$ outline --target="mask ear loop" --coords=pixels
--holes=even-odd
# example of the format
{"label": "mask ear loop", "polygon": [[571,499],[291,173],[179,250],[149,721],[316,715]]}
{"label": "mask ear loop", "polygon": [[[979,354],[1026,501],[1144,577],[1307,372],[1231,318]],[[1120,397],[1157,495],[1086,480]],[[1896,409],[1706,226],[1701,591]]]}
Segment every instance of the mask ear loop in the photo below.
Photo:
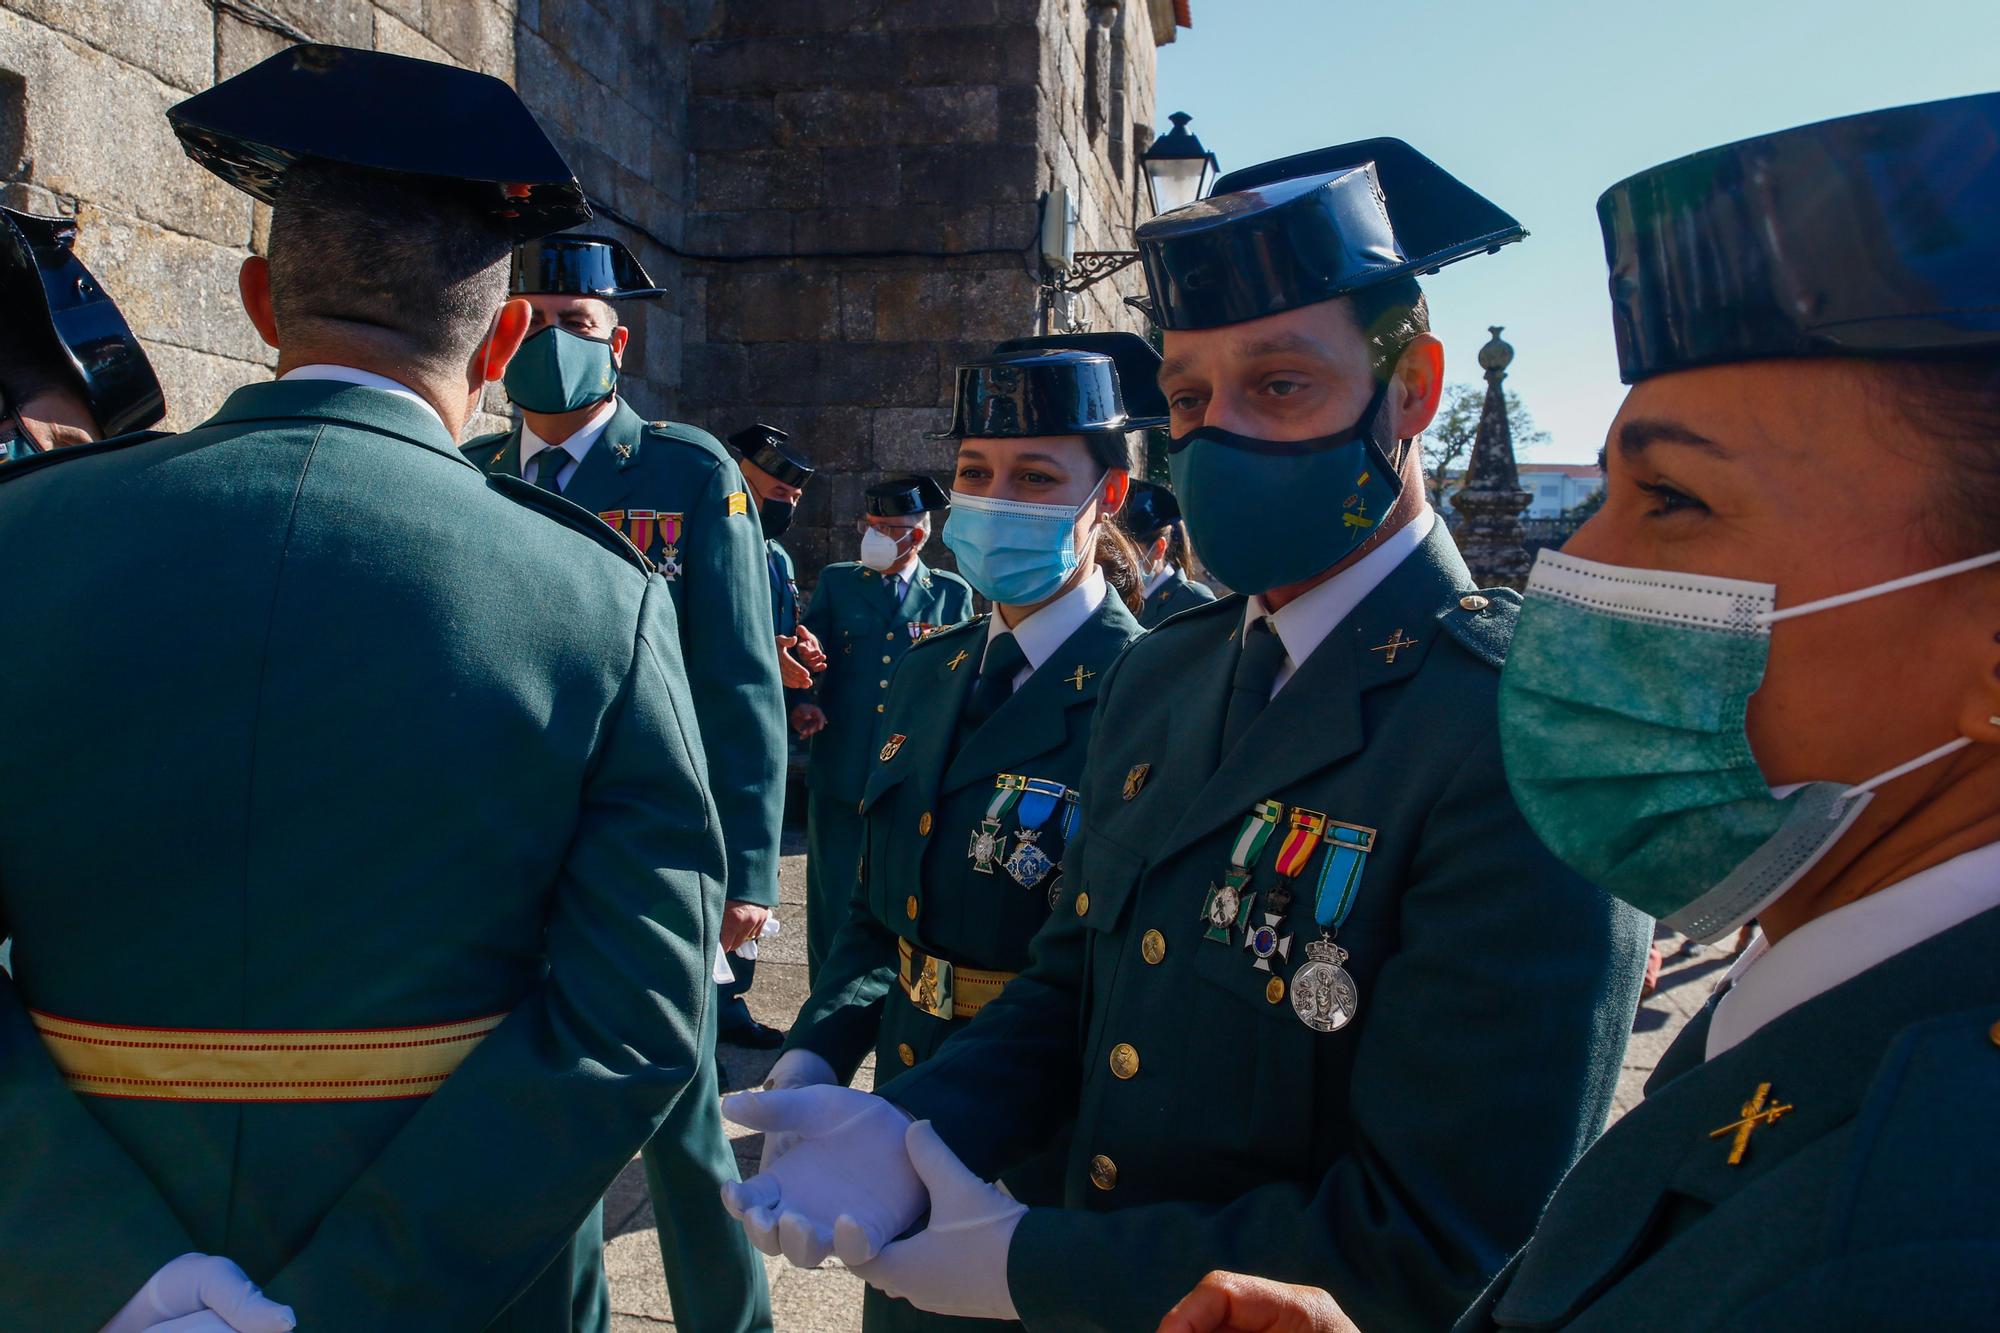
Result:
{"label": "mask ear loop", "polygon": [[1778,610],[1759,613],[1753,619],[1765,625],[1861,601],[1947,578],[2000,562],[2000,550],[1857,590]]}

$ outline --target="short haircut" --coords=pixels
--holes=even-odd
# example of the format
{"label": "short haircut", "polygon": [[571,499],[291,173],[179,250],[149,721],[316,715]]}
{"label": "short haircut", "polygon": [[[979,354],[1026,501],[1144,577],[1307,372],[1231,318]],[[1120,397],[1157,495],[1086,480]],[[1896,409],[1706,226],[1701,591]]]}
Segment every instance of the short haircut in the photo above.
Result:
{"label": "short haircut", "polygon": [[271,223],[269,250],[273,309],[281,339],[309,331],[324,338],[355,338],[388,345],[418,368],[436,374],[463,369],[506,298],[511,238],[495,219],[475,208],[463,191],[388,173],[329,165],[299,164],[289,171]]}
{"label": "short haircut", "polygon": [[1417,336],[1431,331],[1427,299],[1416,279],[1405,278],[1357,291],[1350,298],[1351,308],[1368,346],[1375,382],[1383,385],[1391,378],[1402,354]]}

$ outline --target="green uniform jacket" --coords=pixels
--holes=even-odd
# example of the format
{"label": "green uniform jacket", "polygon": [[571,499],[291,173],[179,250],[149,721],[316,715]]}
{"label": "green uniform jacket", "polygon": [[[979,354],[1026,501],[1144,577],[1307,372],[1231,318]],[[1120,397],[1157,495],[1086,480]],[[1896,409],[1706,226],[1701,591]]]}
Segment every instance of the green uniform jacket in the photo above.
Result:
{"label": "green uniform jacket", "polygon": [[[1528,1247],[1458,1327],[1617,1330],[1663,1327],[1752,1331],[1993,1328],[2000,1309],[2000,1137],[1993,1132],[2000,1099],[2000,910],[1989,910],[1797,1007],[1714,1059],[1703,1062],[1712,1005],[1687,1026],[1650,1079],[1645,1101],[1612,1127],[1563,1182]],[[1736,1134],[1712,1132],[1739,1122],[1762,1084],[1790,1112],[1753,1130],[1741,1163],[1728,1165]]]}
{"label": "green uniform jacket", "polygon": [[[981,874],[968,853],[1003,774],[1045,779],[1073,790],[1081,777],[1098,688],[1117,656],[1143,633],[1113,590],[1096,610],[962,745],[960,718],[987,642],[987,616],[929,636],[911,650],[892,676],[880,747],[860,806],[864,821],[862,871],[839,935],[787,1043],[824,1057],[845,1083],[871,1047],[877,1049],[877,1087],[928,1055],[964,1022],[948,1022],[917,1009],[897,984],[899,938],[951,963],[993,971],[1019,972],[1028,966],[1030,941],[1048,920],[1069,809],[1062,801],[1044,818],[1036,842],[1052,863],[1046,875],[1028,887],[998,864]],[[1005,821],[1001,860],[1019,843],[1020,806]]]}
{"label": "green uniform jacket", "polygon": [[[784,706],[770,613],[769,576],[761,528],[738,466],[718,441],[697,427],[671,422],[646,423],[621,399],[610,423],[571,475],[563,495],[619,528],[657,562],[671,586],[680,625],[682,652],[708,754],[708,778],[721,815],[726,847],[728,899],[775,907],[785,764]],[[463,446],[467,455],[486,472],[520,477],[520,426],[508,432],[478,438]]]}
{"label": "green uniform jacket", "polygon": [[1204,584],[1188,579],[1177,569],[1160,588],[1146,597],[1140,620],[1142,627],[1150,630],[1168,617],[1216,601],[1216,594]]}
{"label": "green uniform jacket", "polygon": [[791,635],[799,622],[799,598],[795,563],[786,548],[774,537],[765,540],[774,632]]}
{"label": "green uniform jacket", "polygon": [[878,723],[885,709],[885,685],[896,665],[925,631],[963,623],[971,614],[972,590],[958,574],[930,569],[920,561],[913,566],[907,590],[899,600],[883,575],[854,562],[831,564],[822,571],[803,622],[822,643],[830,664],[815,682],[818,703],[828,722],[811,740],[809,779],[812,792],[853,806],[858,802],[877,748]]}
{"label": "green uniform jacket", "polygon": [[[77,448],[0,469],[0,564],[56,572],[8,587],[9,662],[37,687],[0,736],[0,935],[13,934],[15,979],[0,984],[0,1328],[95,1330],[165,1261],[190,1250],[230,1255],[312,1329],[481,1330],[550,1262],[694,1074],[720,903],[721,849],[666,585],[582,509],[469,466],[432,414],[399,396],[338,383],[277,383],[243,387],[202,427],[150,443]],[[401,1100],[252,1103],[151,1100],[73,1094],[30,1024],[29,1009],[96,1023],[195,1029],[383,1029],[507,1014],[433,1095]],[[147,644],[147,669],[135,673],[127,643]],[[567,1280],[555,1283],[558,1317],[567,1328]]]}
{"label": "green uniform jacket", "polygon": [[[1496,738],[1497,677],[1519,602],[1508,592],[1478,598],[1442,522],[1423,544],[1326,637],[1227,757],[1218,755],[1244,608],[1236,597],[1181,615],[1135,644],[1104,681],[1082,788],[1083,828],[1067,849],[1064,897],[1035,943],[1033,965],[925,1066],[890,1086],[887,1097],[935,1126],[972,1169],[989,1177],[1045,1142],[1062,1119],[1076,1117],[1066,1210],[1033,1209],[1015,1232],[1009,1260],[1011,1294],[1030,1329],[1148,1329],[1211,1268],[1326,1286],[1363,1329],[1448,1327],[1523,1242],[1559,1180],[1605,1123],[1636,1003],[1649,923],[1561,867],[1530,833],[1507,793]],[[1203,937],[1205,891],[1223,875],[1245,814],[1267,797],[1375,831],[1350,919],[1338,934],[1358,993],[1358,1016],[1332,1034],[1304,1027],[1290,1002],[1328,849],[1306,862],[1282,930],[1294,943],[1276,973],[1256,969],[1239,928],[1225,944]],[[1261,912],[1282,833],[1272,838],[1251,885]]]}

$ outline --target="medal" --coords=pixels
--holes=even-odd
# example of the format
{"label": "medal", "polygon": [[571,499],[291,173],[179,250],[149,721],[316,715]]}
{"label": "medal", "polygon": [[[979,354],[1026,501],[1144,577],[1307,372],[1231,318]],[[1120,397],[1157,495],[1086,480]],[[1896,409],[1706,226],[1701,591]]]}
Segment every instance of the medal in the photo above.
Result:
{"label": "medal", "polygon": [[1024,776],[1000,774],[995,777],[996,791],[978,827],[972,834],[968,852],[976,872],[990,875],[994,873],[994,864],[1004,849],[1003,821],[1023,795],[1028,781]]}
{"label": "medal", "polygon": [[1230,850],[1231,866],[1220,885],[1211,883],[1204,900],[1199,918],[1205,926],[1203,938],[1225,944],[1232,944],[1235,930],[1246,926],[1255,897],[1247,891],[1258,859],[1283,813],[1283,803],[1268,799],[1258,803],[1246,817]]}
{"label": "medal", "polygon": [[1309,961],[1291,978],[1291,999],[1296,1014],[1307,1027],[1322,1033],[1336,1032],[1351,1022],[1358,1010],[1358,987],[1342,965],[1351,955],[1335,942],[1335,935],[1351,911],[1365,864],[1376,839],[1376,829],[1333,821],[1324,821],[1324,837],[1329,847],[1316,892],[1315,920],[1321,929],[1321,938],[1305,946]]}
{"label": "medal", "polygon": [[1289,962],[1292,935],[1280,933],[1292,900],[1292,883],[1309,862],[1321,839],[1327,822],[1325,815],[1302,807],[1293,807],[1289,830],[1279,849],[1274,868],[1278,877],[1274,886],[1266,895],[1263,924],[1247,934],[1244,947],[1253,954],[1253,966],[1260,971],[1273,972],[1273,958]]}
{"label": "medal", "polygon": [[1033,890],[1054,866],[1048,855],[1035,843],[1040,835],[1038,830],[1020,830],[1018,843],[1005,863],[1006,871],[1024,888]]}
{"label": "medal", "polygon": [[1063,784],[1044,779],[1029,779],[1018,801],[1019,832],[1017,845],[1004,864],[1008,872],[1024,889],[1033,890],[1047,875],[1055,864],[1047,852],[1037,845],[1043,826],[1058,807],[1064,805],[1069,790]]}

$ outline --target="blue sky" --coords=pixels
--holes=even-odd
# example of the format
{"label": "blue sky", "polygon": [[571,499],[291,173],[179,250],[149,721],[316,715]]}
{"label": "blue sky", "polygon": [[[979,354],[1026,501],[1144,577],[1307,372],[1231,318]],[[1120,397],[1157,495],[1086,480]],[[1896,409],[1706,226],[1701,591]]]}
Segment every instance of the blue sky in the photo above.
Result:
{"label": "blue sky", "polygon": [[1520,218],[1531,234],[1525,242],[1448,268],[1427,283],[1451,381],[1479,379],[1474,356],[1492,323],[1518,351],[1508,382],[1552,439],[1530,457],[1577,462],[1594,456],[1624,391],[1617,378],[1594,203],[1604,188],[1626,175],[1688,152],[1778,128],[1889,105],[2000,89],[2000,0],[1514,0],[1408,0],[1384,5],[1341,0],[1193,0],[1194,27],[1159,52],[1158,120],[1179,109],[1225,170],[1327,144],[1383,135],[1403,138]]}

